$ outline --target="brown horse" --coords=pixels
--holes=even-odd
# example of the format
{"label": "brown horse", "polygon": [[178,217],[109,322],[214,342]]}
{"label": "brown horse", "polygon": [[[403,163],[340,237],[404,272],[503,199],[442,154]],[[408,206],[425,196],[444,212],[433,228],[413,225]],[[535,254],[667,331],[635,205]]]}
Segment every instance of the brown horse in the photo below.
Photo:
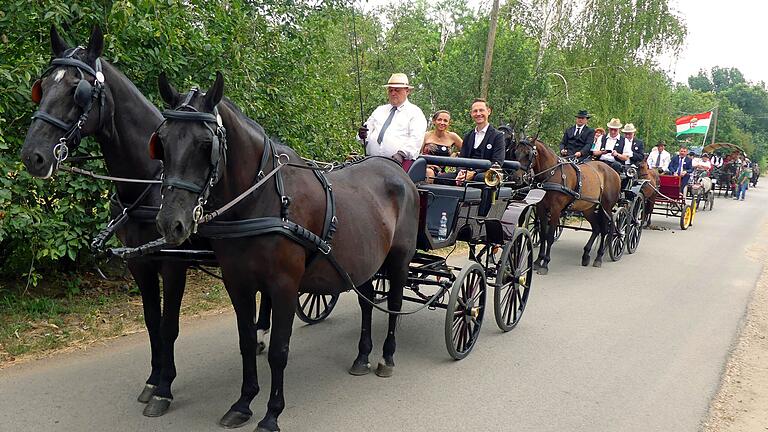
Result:
{"label": "brown horse", "polygon": [[644,160],[638,163],[638,179],[648,181],[640,189],[645,201],[644,212],[644,219],[645,226],[650,226],[651,217],[654,207],[654,201],[658,193],[659,179],[659,174],[657,170],[649,168],[647,162]]}
{"label": "brown horse", "polygon": [[[352,282],[367,299],[373,299],[372,276],[381,269],[389,276],[388,310],[400,311],[410,261],[415,254],[419,211],[419,196],[415,185],[397,163],[388,158],[370,158],[325,175],[317,174],[291,149],[268,138],[261,126],[246,117],[229,100],[222,100],[225,80],[219,73],[215,82],[206,94],[195,89],[182,96],[161,76],[159,82],[160,93],[166,103],[177,109],[165,112],[166,121],[159,129],[150,149],[164,161],[163,204],[157,219],[158,229],[170,244],[179,244],[189,237],[203,212],[232,202],[238,196],[244,197],[226,214],[213,220],[221,230],[234,225],[241,232],[212,236],[211,244],[221,267],[224,283],[236,312],[243,369],[242,393],[221,421],[228,426],[239,426],[251,417],[250,403],[259,391],[256,369],[256,333],[253,320],[255,291],[259,291],[271,298],[273,327],[268,356],[272,379],[266,415],[257,426],[258,432],[279,431],[277,418],[285,407],[283,383],[298,292],[333,295],[349,289]],[[372,348],[371,331],[372,304],[361,297],[362,325],[357,356],[349,373],[361,375],[370,371],[368,358]],[[381,376],[391,376],[394,365],[396,314],[391,314],[383,351],[383,361],[376,372]],[[329,221],[336,230],[331,239],[325,232]],[[257,181],[264,181],[263,186],[245,194]],[[211,227],[202,223],[200,234]]]}
{"label": "brown horse", "polygon": [[595,161],[577,165],[560,159],[549,147],[537,139],[533,139],[533,143],[529,140],[522,140],[514,145],[514,158],[521,163],[521,169],[516,172],[516,178],[526,177],[532,184],[539,184],[547,191],[545,197],[537,206],[541,236],[539,256],[534,264],[539,274],[547,274],[551,249],[561,214],[566,210],[580,212],[591,225],[592,234],[584,249],[582,257],[582,266],[588,265],[593,244],[599,234],[600,242],[593,266],[601,267],[606,245],[606,236],[610,235],[613,228],[612,211],[620,197],[621,183],[619,175],[607,164]]}

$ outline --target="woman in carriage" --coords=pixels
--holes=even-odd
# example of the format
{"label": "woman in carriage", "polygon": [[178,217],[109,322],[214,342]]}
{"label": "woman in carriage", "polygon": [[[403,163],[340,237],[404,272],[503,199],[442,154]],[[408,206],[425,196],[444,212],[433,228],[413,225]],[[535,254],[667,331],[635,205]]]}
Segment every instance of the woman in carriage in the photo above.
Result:
{"label": "woman in carriage", "polygon": [[[432,116],[433,129],[429,131],[425,134],[421,154],[425,154],[435,156],[454,156],[461,149],[463,141],[459,135],[454,132],[448,130],[451,122],[451,116],[449,111],[445,110],[440,110],[435,112]],[[430,184],[438,174],[445,172],[445,168],[437,165],[429,165],[427,168],[427,180]]]}

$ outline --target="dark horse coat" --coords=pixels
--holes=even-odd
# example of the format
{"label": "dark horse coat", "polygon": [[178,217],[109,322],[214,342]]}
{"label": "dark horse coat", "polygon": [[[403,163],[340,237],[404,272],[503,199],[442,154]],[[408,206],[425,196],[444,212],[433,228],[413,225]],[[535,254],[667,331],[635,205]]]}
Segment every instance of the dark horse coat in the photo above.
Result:
{"label": "dark horse coat", "polygon": [[[350,288],[328,260],[314,252],[281,234],[211,240],[212,246],[221,267],[225,285],[236,311],[243,367],[241,395],[221,421],[231,425],[241,424],[251,416],[249,405],[259,390],[256,374],[256,346],[253,296],[257,290],[271,297],[273,323],[268,357],[272,376],[267,413],[259,423],[258,431],[278,431],[277,418],[284,408],[283,378],[298,293],[336,294]],[[332,244],[332,254],[367,298],[373,297],[372,276],[381,268],[390,280],[387,309],[398,311],[402,303],[402,290],[407,278],[409,263],[415,252],[419,210],[419,197],[415,186],[399,165],[386,158],[370,158],[326,175],[334,194],[338,225]],[[216,81],[206,94],[190,93],[188,105],[201,112],[211,113],[216,109],[226,130],[228,148],[226,162],[220,166],[220,181],[210,188],[209,207],[216,208],[230,201],[255,183],[258,166],[269,139],[259,125],[246,117],[230,102],[223,100],[223,78],[219,73]],[[201,122],[171,120],[158,130],[162,148],[166,179],[177,179],[203,186],[211,169],[212,132]],[[323,229],[326,211],[326,193],[312,171],[288,165],[280,173],[289,202],[288,219],[319,235]],[[198,202],[197,194],[178,188],[167,188],[157,223],[166,240],[174,244],[185,240],[192,230],[192,210]],[[283,200],[276,192],[276,175],[219,219],[226,221],[280,216]],[[366,372],[371,346],[371,305],[360,299],[363,316],[358,352],[351,372]],[[385,369],[394,367],[396,315],[391,315],[383,355]],[[159,92],[170,106],[178,106],[183,99],[161,75]],[[307,166],[291,148],[273,142],[275,153],[297,165]],[[268,155],[269,167],[276,163],[274,155]]]}

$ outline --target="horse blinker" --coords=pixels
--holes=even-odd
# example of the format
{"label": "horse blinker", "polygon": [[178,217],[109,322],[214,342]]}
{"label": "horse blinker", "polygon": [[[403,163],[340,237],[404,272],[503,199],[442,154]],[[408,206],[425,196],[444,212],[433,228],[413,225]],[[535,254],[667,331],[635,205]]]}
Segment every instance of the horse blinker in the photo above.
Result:
{"label": "horse blinker", "polygon": [[151,136],[149,142],[149,155],[151,159],[156,160],[163,160],[164,154],[163,156],[163,151],[162,142],[157,133],[158,132],[154,132]]}
{"label": "horse blinker", "polygon": [[92,95],[93,89],[92,85],[85,79],[81,79],[78,84],[75,91],[74,96],[75,103],[82,108],[86,108],[90,103]]}
{"label": "horse blinker", "polygon": [[31,92],[31,99],[35,104],[39,104],[41,102],[42,96],[42,81],[43,80],[40,79],[36,80],[32,87]]}

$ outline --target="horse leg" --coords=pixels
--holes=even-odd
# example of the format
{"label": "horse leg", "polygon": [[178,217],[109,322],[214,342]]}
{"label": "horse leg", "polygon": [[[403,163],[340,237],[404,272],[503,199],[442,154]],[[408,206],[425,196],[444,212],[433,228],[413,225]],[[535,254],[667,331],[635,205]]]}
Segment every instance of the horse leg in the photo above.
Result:
{"label": "horse leg", "polygon": [[272,293],[280,297],[273,298],[273,327],[268,354],[268,360],[271,372],[271,386],[270,395],[267,405],[267,411],[264,417],[259,423],[255,432],[275,432],[280,430],[278,426],[278,417],[285,407],[284,390],[284,371],[287,364],[290,340],[297,302],[297,289],[278,289]]}
{"label": "horse leg", "polygon": [[151,371],[143,389],[137,399],[141,403],[149,402],[159,382],[162,364],[161,359],[161,352],[162,344],[160,336],[160,326],[162,318],[158,274],[156,264],[146,261],[129,260],[127,265],[141,293],[144,319],[150,341],[151,357]]}
{"label": "horse leg", "polygon": [[538,217],[536,222],[538,225],[540,236],[540,240],[539,253],[536,260],[534,262],[534,269],[538,271],[542,268],[542,264],[545,260],[547,248],[547,241],[549,237],[548,234],[551,230],[549,228],[549,224],[545,217],[546,213],[543,208],[536,213],[543,216]]}
{"label": "horse leg", "polygon": [[645,211],[644,217],[645,215],[645,220],[643,221],[645,225],[645,227],[649,227],[651,223],[651,217],[654,207],[654,202],[652,196],[651,198],[647,198],[645,201],[645,207],[644,211]]}
{"label": "horse leg", "polygon": [[608,244],[606,237],[612,234],[614,228],[612,218],[607,215],[603,210],[598,209],[597,212],[598,223],[600,234],[600,241],[596,258],[593,263],[593,266],[598,268],[602,266],[602,260],[605,250]]}
{"label": "horse leg", "polygon": [[[389,276],[390,287],[387,298],[388,300],[388,309],[391,311],[400,311],[402,307],[403,297],[403,288],[407,280],[409,260],[401,256],[390,260],[394,263],[387,266],[387,273]],[[379,363],[375,374],[381,377],[392,377],[394,370],[394,355],[396,348],[396,342],[395,331],[399,316],[395,314],[389,314],[388,329],[386,338],[383,347],[383,363]]]}
{"label": "horse leg", "polygon": [[150,417],[159,417],[167,412],[173,399],[171,388],[172,383],[176,376],[174,353],[174,347],[179,331],[179,321],[180,309],[185,287],[186,275],[186,265],[179,263],[163,263],[161,271],[163,282],[163,311],[160,326],[160,336],[162,341],[161,354],[161,361],[162,365],[159,382],[154,390],[154,393],[143,411],[143,415]]}
{"label": "horse leg", "polygon": [[358,287],[358,291],[366,298],[358,297],[358,301],[362,312],[361,331],[358,347],[358,355],[349,370],[350,374],[358,376],[368,374],[370,370],[369,356],[372,350],[371,326],[372,318],[372,305],[365,299],[372,300],[374,289],[371,279]]}
{"label": "horse leg", "polygon": [[548,264],[551,259],[551,249],[555,239],[555,233],[559,224],[559,213],[550,212],[549,217],[547,233],[543,237],[546,241],[542,240],[542,245],[545,246],[543,250],[544,252],[543,257],[540,250],[540,264],[537,273],[541,275],[545,275],[548,274]]}
{"label": "horse leg", "polygon": [[261,291],[261,293],[258,311],[258,316],[256,322],[257,354],[261,354],[266,348],[266,335],[268,334],[270,327],[270,318],[272,306],[271,298],[265,293]]}
{"label": "horse leg", "polygon": [[590,237],[583,250],[584,250],[582,257],[581,265],[586,267],[589,263],[591,250],[596,239],[601,232],[602,231],[600,226],[599,217],[594,212],[583,212],[584,216],[590,224],[591,228],[591,233]]}
{"label": "horse leg", "polygon": [[240,350],[242,359],[243,375],[240,397],[220,420],[219,424],[227,428],[239,427],[249,420],[252,415],[250,404],[259,391],[256,363],[256,329],[254,321],[255,311],[254,293],[249,283],[238,281],[229,282],[225,280],[225,284],[236,314]]}

